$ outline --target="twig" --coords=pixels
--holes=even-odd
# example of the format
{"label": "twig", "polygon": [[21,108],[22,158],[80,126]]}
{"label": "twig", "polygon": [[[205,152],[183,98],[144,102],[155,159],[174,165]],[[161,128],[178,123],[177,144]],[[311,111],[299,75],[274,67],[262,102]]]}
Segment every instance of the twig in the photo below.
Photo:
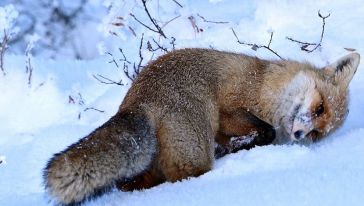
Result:
{"label": "twig", "polygon": [[[81,110],[78,114],[78,119],[81,119],[82,113],[83,112],[85,112],[89,110],[93,110],[101,113],[104,113],[105,111],[98,109],[94,107],[87,107],[83,109],[83,111]],[[78,105],[82,107],[81,108],[85,106],[85,103],[81,94],[82,93],[78,93],[78,97],[77,102],[78,100]],[[75,98],[76,100],[76,98],[71,96],[70,94],[68,98],[69,99],[68,103],[71,104],[76,104]]]}
{"label": "twig", "polygon": [[154,26],[156,28],[154,29],[148,26],[135,17],[135,15],[131,13],[130,14],[134,19],[135,20],[142,25],[148,29],[156,33],[158,33],[165,38],[167,38],[162,29],[157,23],[156,21],[151,15],[146,5],[146,0],[142,0],[143,6],[146,13],[148,17]]}
{"label": "twig", "polygon": [[128,63],[129,64],[131,64],[131,62],[127,60],[127,59],[122,49],[120,47],[119,50],[123,57],[124,58],[119,60],[122,61],[124,61]]}
{"label": "twig", "polygon": [[149,51],[153,52],[159,50],[161,50],[165,52],[168,52],[168,49],[162,46],[153,38],[152,37],[153,42],[157,45],[157,48],[154,49],[151,44],[149,40],[147,43],[147,47]]}
{"label": "twig", "polygon": [[267,46],[269,49],[272,41],[273,36],[273,32],[271,32],[270,39],[268,44]]}
{"label": "twig", "polygon": [[33,68],[31,64],[31,60],[30,55],[29,57],[27,53],[26,57],[27,55],[28,57],[26,61],[26,73],[30,73],[28,75],[28,86],[31,87],[31,80],[32,78]]}
{"label": "twig", "polygon": [[0,43],[0,67],[3,74],[5,77],[6,73],[4,67],[4,59],[5,53],[8,47],[8,44],[10,39],[6,31],[7,30],[3,30],[4,34],[2,41]]}
{"label": "twig", "polygon": [[120,86],[124,86],[125,85],[121,82],[123,81],[121,80],[118,82],[117,82],[106,77],[99,74],[95,75],[92,76],[101,83],[106,84],[115,84]]}
{"label": "twig", "polygon": [[[122,58],[118,59],[119,63],[123,64],[122,70],[127,78],[133,81],[139,73],[142,68],[142,63],[144,59],[142,53],[143,44],[144,38],[144,34],[143,32],[140,40],[139,51],[139,61],[138,63],[129,61],[126,56],[124,52],[120,47],[119,50],[120,54],[121,52]],[[97,75],[93,75],[93,77],[101,83],[106,84],[115,84],[120,86],[124,86],[122,79],[119,81],[115,81],[102,75],[98,74]],[[120,67],[116,59],[115,59],[113,54],[109,52],[106,53],[112,57],[112,60],[108,62],[110,63],[114,63],[118,69]],[[133,66],[134,73],[130,74],[129,69],[132,64]],[[165,48],[160,45],[153,39],[154,42],[158,45],[158,49],[160,49]]]}
{"label": "twig", "polygon": [[97,111],[101,113],[104,113],[105,111],[97,109],[93,107],[88,107],[83,110],[85,113],[86,111],[91,110]]}
{"label": "twig", "polygon": [[201,18],[204,22],[210,23],[221,24],[226,24],[230,22],[220,21],[211,21],[206,19],[202,16],[199,14],[196,15]]}
{"label": "twig", "polygon": [[114,63],[118,69],[119,67],[119,66],[114,57],[113,54],[112,54],[109,52],[106,53],[112,57],[112,60],[107,63]]}
{"label": "twig", "polygon": [[67,102],[70,104],[75,104],[75,102],[74,98],[70,95],[68,97],[69,101]]}
{"label": "twig", "polygon": [[132,77],[129,73],[129,66],[125,64],[125,63],[124,61],[123,70],[123,71],[127,78],[131,80],[132,82],[134,79],[134,74]]}
{"label": "twig", "polygon": [[126,57],[126,56],[121,48],[119,48],[119,50],[123,57],[124,58],[119,60],[122,61],[123,61],[123,71],[127,78],[129,78],[132,82],[134,79],[131,75],[130,77],[129,70],[129,66],[127,66],[131,64],[131,63]]}
{"label": "twig", "polygon": [[153,29],[142,22],[138,19],[136,18],[134,14],[130,13],[129,15],[133,17],[134,19],[135,20],[143,26],[152,31],[156,33],[159,33],[157,30]]}
{"label": "twig", "polygon": [[162,25],[162,29],[163,28],[176,19],[182,16],[180,15],[179,15],[175,17],[166,22]]}
{"label": "twig", "polygon": [[197,26],[197,25],[195,17],[191,15],[191,16],[188,17],[189,20],[194,30],[195,32],[196,30],[196,33],[202,32],[204,30],[200,28]]}
{"label": "twig", "polygon": [[[322,44],[324,33],[325,32],[326,18],[328,18],[331,14],[329,13],[328,15],[324,16],[320,13],[320,9],[318,12],[318,16],[322,19],[322,28],[319,42],[318,43],[314,43],[306,42],[294,39],[290,37],[287,37],[285,38],[293,42],[297,43],[301,45],[301,50],[306,52],[309,53],[313,52],[314,51],[319,48]],[[309,46],[315,46],[311,49],[308,49]]]}
{"label": "twig", "polygon": [[80,92],[78,93],[79,97],[78,104],[82,106],[83,105],[85,105],[85,103],[82,96]]}
{"label": "twig", "polygon": [[267,46],[265,45],[259,45],[251,43],[248,43],[240,41],[235,32],[233,28],[231,28],[232,31],[234,35],[237,40],[238,43],[244,45],[251,46],[251,49],[255,51],[256,51],[260,48],[262,48],[266,49],[271,52],[282,60],[286,60],[283,58],[275,51],[270,47],[272,42],[273,36],[273,32],[271,32],[270,38],[269,42]]}
{"label": "twig", "polygon": [[[132,63],[132,62],[128,60],[124,52],[120,47],[119,49],[120,54],[121,52],[122,58],[121,58],[117,60],[124,64],[123,65],[122,70],[126,76],[126,77],[132,81],[134,80],[135,76],[136,75],[130,75],[129,70],[129,65],[133,64]],[[115,84],[121,86],[123,86],[122,80],[118,81],[119,82],[110,79],[106,77],[99,74],[95,75],[92,76],[101,83],[106,84]],[[120,67],[118,63],[115,59],[113,55],[109,52],[106,53],[112,57],[112,60],[108,62],[110,63],[114,63],[117,67],[117,68],[121,68]],[[141,43],[142,45],[143,37],[143,36],[142,35]],[[136,67],[135,62],[133,66]],[[136,70],[138,70],[135,68],[133,69]],[[140,54],[141,56],[141,52],[140,50]],[[140,49],[141,51],[141,48]]]}
{"label": "twig", "polygon": [[158,48],[166,52],[168,52],[167,48],[166,48],[162,46],[153,38],[154,39],[152,39],[154,43],[158,46]]}
{"label": "twig", "polygon": [[287,37],[285,38],[293,42],[295,42],[300,44],[309,45],[315,45],[318,43],[313,43],[305,42],[297,40],[294,39],[290,37]]}
{"label": "twig", "polygon": [[134,37],[135,36],[136,37],[137,36],[135,31],[132,27],[128,26],[129,31],[130,30]]}
{"label": "twig", "polygon": [[144,8],[144,9],[148,16],[151,21],[158,31],[158,33],[159,33],[165,38],[167,38],[160,26],[157,24],[155,19],[153,19],[149,12],[149,11],[146,5],[146,0],[142,0],[142,1]]}
{"label": "twig", "polygon": [[176,38],[172,36],[171,39],[170,45],[171,44],[172,45],[172,49],[175,50],[175,47],[176,43],[175,45]]}
{"label": "twig", "polygon": [[[78,92],[78,98],[76,97],[74,97],[70,95],[68,97],[68,103],[71,104],[76,104],[76,100],[77,102],[77,104],[82,107],[85,105],[85,102],[80,92]],[[82,112],[81,110],[78,114],[78,119],[81,119]]]}
{"label": "twig", "polygon": [[26,74],[28,74],[28,86],[31,87],[31,83],[33,71],[33,67],[31,63],[31,56],[32,58],[31,52],[32,46],[29,46],[34,43],[29,43],[25,53],[26,58],[27,56],[26,63]]}
{"label": "twig", "polygon": [[[139,62],[137,67],[136,67],[134,62],[134,71],[136,75],[138,75],[140,71],[141,67],[142,68],[141,64],[144,58],[143,58],[142,54],[142,50],[144,35],[144,33],[142,33],[142,35],[139,48]],[[136,77],[133,75],[134,78],[133,79]]]}
{"label": "twig", "polygon": [[183,8],[183,7],[178,1],[174,0],[171,1],[175,2],[179,7]]}

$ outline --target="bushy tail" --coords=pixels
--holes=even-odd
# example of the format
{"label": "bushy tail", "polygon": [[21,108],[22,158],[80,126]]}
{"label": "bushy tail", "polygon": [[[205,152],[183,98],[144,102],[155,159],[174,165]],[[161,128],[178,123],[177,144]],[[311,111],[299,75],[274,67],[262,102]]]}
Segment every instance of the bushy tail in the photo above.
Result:
{"label": "bushy tail", "polygon": [[50,195],[59,203],[67,205],[79,203],[113,186],[116,180],[123,178],[130,178],[139,174],[148,168],[157,150],[157,144],[154,130],[150,123],[144,115],[128,112],[120,112],[110,119],[110,120],[90,134],[69,147],[65,150],[55,155],[48,163],[44,171],[44,178],[45,186]]}

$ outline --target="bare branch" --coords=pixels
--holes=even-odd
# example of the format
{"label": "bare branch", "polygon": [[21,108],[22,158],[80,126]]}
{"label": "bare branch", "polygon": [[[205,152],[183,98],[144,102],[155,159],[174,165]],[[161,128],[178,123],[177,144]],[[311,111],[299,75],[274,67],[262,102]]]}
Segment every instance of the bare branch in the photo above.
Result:
{"label": "bare branch", "polygon": [[78,93],[79,98],[78,103],[78,104],[82,106],[83,105],[85,105],[85,103],[81,94],[82,93]]}
{"label": "bare branch", "polygon": [[179,15],[175,17],[166,22],[162,25],[162,29],[163,28],[176,19],[182,16],[180,15]]}
{"label": "bare branch", "polygon": [[157,23],[156,21],[151,15],[146,5],[146,0],[142,0],[143,5],[144,9],[144,10],[146,13],[149,19],[152,23],[154,25],[155,29],[152,28],[148,26],[135,17],[135,15],[131,13],[130,14],[134,19],[135,20],[142,25],[148,29],[156,33],[158,33],[165,38],[167,38],[162,29]]}
{"label": "bare branch", "polygon": [[[83,112],[85,112],[91,110],[96,111],[102,113],[106,112],[105,111],[92,107],[86,107],[86,108],[79,112],[78,115],[78,119],[81,119],[82,113]],[[85,104],[83,99],[81,93],[78,93],[79,97],[78,99],[78,103],[80,106],[84,106]],[[75,99],[71,96],[69,94],[69,103],[75,104]]]}
{"label": "bare branch", "polygon": [[44,86],[46,82],[44,81],[40,83],[39,83],[35,89],[33,90],[36,91],[40,88]]}
{"label": "bare branch", "polygon": [[189,20],[195,32],[198,33],[203,31],[203,29],[199,28],[197,25],[195,17],[191,15],[191,16],[188,17]]}
{"label": "bare branch", "polygon": [[28,86],[31,87],[31,82],[33,70],[33,68],[31,64],[31,60],[30,56],[27,55],[28,57],[26,61],[26,73],[28,73]]}
{"label": "bare branch", "polygon": [[33,71],[33,67],[31,63],[31,56],[32,58],[31,52],[32,46],[31,48],[28,44],[28,46],[25,53],[26,59],[26,74],[28,74],[28,86],[31,87],[31,83]]}
{"label": "bare branch", "polygon": [[183,7],[178,1],[174,0],[171,1],[175,2],[179,7],[183,8]]}
{"label": "bare branch", "polygon": [[[134,81],[134,80],[139,73],[142,68],[143,68],[142,64],[144,59],[142,53],[143,44],[144,40],[144,34],[143,32],[140,40],[139,51],[139,61],[137,62],[132,62],[128,60],[124,52],[120,47],[119,50],[120,54],[121,52],[122,58],[116,60],[113,54],[109,52],[105,53],[112,57],[111,61],[108,62],[110,63],[114,63],[118,69],[119,67],[120,69],[120,63],[123,63],[122,70],[126,77],[132,81]],[[123,84],[122,79],[119,81],[115,81],[109,78],[99,74],[95,75],[92,76],[101,83],[106,84],[115,84],[121,86],[125,85]],[[158,42],[153,39],[153,40],[158,47],[158,49],[165,50],[167,49],[163,47],[158,43]],[[132,66],[133,68],[133,72],[129,72],[129,68]],[[148,48],[149,49],[150,42],[149,41]]]}
{"label": "bare branch", "polygon": [[129,31],[130,30],[134,37],[135,36],[136,37],[137,36],[135,31],[132,27],[128,26]]}
{"label": "bare branch", "polygon": [[160,26],[157,24],[155,19],[153,19],[149,12],[149,11],[146,5],[146,0],[142,0],[142,1],[144,8],[144,9],[148,16],[151,21],[158,31],[159,34],[160,32],[161,36],[163,36],[165,38],[167,38]]}
{"label": "bare branch", "polygon": [[250,46],[251,46],[251,49],[255,51],[259,49],[259,48],[263,48],[266,49],[278,57],[282,60],[286,60],[283,58],[275,51],[270,47],[272,42],[273,36],[273,32],[271,32],[270,38],[269,42],[267,46],[265,45],[259,45],[251,43],[248,43],[240,41],[235,32],[233,28],[231,28],[232,31],[234,35],[237,40],[238,43],[243,45]]}
{"label": "bare branch", "polygon": [[105,111],[97,109],[97,108],[92,107],[88,107],[83,110],[85,112],[89,110],[98,111],[96,112],[104,113]]}
{"label": "bare branch", "polygon": [[125,86],[124,85],[122,82],[122,80],[121,80],[118,82],[117,82],[106,77],[99,74],[95,75],[92,76],[101,83],[106,84],[113,84],[121,86]]}
{"label": "bare branch", "polygon": [[[134,79],[134,74],[132,77],[129,72],[129,68],[128,65],[124,64],[126,63],[124,61],[123,70],[123,71],[127,78],[131,80],[132,82]],[[135,66],[135,63],[134,64]]]}
{"label": "bare branch", "polygon": [[68,97],[69,101],[67,102],[70,104],[75,104],[75,102],[74,98],[70,95]]}
{"label": "bare branch", "polygon": [[156,51],[161,50],[167,53],[168,51],[168,49],[162,46],[153,38],[152,39],[154,43],[155,43],[157,47],[155,48],[153,48],[149,40],[147,43],[147,46],[148,50],[152,52]]}
{"label": "bare branch", "polygon": [[220,21],[211,21],[206,19],[202,16],[199,14],[196,15],[201,18],[204,22],[209,23],[222,24],[226,24],[230,22]]}
{"label": "bare branch", "polygon": [[[321,32],[320,39],[318,43],[314,43],[306,42],[294,39],[290,37],[287,37],[285,38],[293,42],[297,43],[301,45],[300,47],[302,51],[304,51],[308,53],[310,53],[314,51],[319,48],[322,44],[324,33],[325,32],[326,18],[328,18],[331,14],[329,13],[328,15],[324,16],[320,13],[320,9],[318,12],[318,16],[322,19],[322,27]],[[308,49],[309,46],[315,46],[311,49]]]}
{"label": "bare branch", "polygon": [[127,78],[129,78],[132,82],[134,79],[134,77],[129,74],[129,66],[127,66],[131,64],[131,63],[126,57],[122,49],[120,47],[119,50],[123,57],[124,58],[119,60],[122,61],[123,61],[123,71]]}
{"label": "bare branch", "polygon": [[124,61],[128,63],[129,64],[131,64],[131,62],[127,60],[127,59],[122,49],[120,47],[119,50],[123,57],[124,58],[119,60],[122,61]]}
{"label": "bare branch", "polygon": [[112,60],[107,63],[114,63],[118,69],[119,67],[119,66],[114,57],[113,54],[112,54],[109,52],[106,53],[112,57]]}
{"label": "bare branch", "polygon": [[[142,34],[142,36],[139,48],[139,52],[140,60],[138,66],[134,63],[136,62],[133,63],[134,71],[136,75],[131,75],[129,72],[129,67],[132,63],[132,62],[128,60],[124,52],[121,48],[119,48],[119,52],[120,52],[122,56],[123,57],[117,60],[124,64],[123,65],[122,70],[126,77],[132,81],[133,81],[136,76],[139,72],[140,68],[142,68],[141,64],[143,60],[143,58],[141,52],[143,42],[143,38],[144,34]],[[121,86],[123,86],[122,80],[118,81],[115,81],[108,78],[99,74],[95,75],[92,76],[101,83],[106,84],[115,84]],[[117,61],[114,57],[114,55],[109,52],[106,53],[112,57],[112,60],[108,62],[110,63],[114,63],[118,69],[119,68],[120,68],[119,64]]]}
{"label": "bare branch", "polygon": [[285,38],[293,42],[305,45],[316,45],[316,43],[303,42],[303,41],[296,40],[290,37],[287,37]]}
{"label": "bare branch", "polygon": [[172,45],[172,49],[175,50],[175,47],[176,43],[175,45],[176,38],[172,36],[171,39],[170,45],[171,44]]}
{"label": "bare branch", "polygon": [[4,67],[4,59],[5,53],[8,47],[8,44],[10,39],[6,31],[7,30],[2,31],[4,32],[3,38],[1,42],[0,43],[0,68],[4,76],[6,75],[6,73]]}
{"label": "bare branch", "polygon": [[133,17],[134,19],[135,20],[143,26],[152,31],[156,33],[159,33],[157,30],[153,29],[142,22],[138,19],[136,18],[134,14],[130,13],[129,15]]}
{"label": "bare branch", "polygon": [[273,32],[271,32],[270,39],[268,44],[267,47],[270,48],[270,44],[271,46],[273,36]]}
{"label": "bare branch", "polygon": [[[141,64],[144,58],[143,58],[142,54],[142,50],[144,35],[144,33],[142,33],[142,35],[139,48],[139,62],[136,68],[135,63],[134,64],[134,71],[136,75],[138,75],[142,67]],[[135,78],[134,76],[133,80]]]}

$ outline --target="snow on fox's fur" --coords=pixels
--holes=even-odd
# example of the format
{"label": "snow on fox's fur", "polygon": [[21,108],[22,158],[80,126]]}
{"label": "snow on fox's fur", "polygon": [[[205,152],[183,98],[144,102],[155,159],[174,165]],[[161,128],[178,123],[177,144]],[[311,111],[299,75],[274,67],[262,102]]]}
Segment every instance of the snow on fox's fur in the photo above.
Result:
{"label": "snow on fox's fur", "polygon": [[[204,49],[185,49],[174,51],[162,56],[147,65],[134,82],[115,116],[91,133],[50,159],[44,171],[44,180],[47,191],[59,204],[77,204],[114,186],[124,190],[148,188],[166,181],[174,182],[190,176],[198,176],[211,170],[214,158],[246,148],[273,143],[278,144],[295,141],[306,143],[316,141],[332,132],[342,124],[347,113],[347,100],[348,86],[359,64],[359,54],[353,53],[324,68],[319,69],[308,63],[301,63],[294,61],[268,61],[240,54]],[[248,142],[240,138],[251,134],[255,134],[249,144],[236,145],[235,142]]]}

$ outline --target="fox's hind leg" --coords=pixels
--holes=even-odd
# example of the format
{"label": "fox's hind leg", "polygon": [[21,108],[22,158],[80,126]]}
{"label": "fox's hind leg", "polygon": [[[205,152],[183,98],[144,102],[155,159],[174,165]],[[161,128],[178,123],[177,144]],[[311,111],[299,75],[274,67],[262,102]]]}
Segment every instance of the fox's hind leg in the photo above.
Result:
{"label": "fox's hind leg", "polygon": [[148,189],[155,186],[165,182],[165,179],[161,176],[160,172],[159,172],[154,169],[149,169],[151,170],[146,171],[139,175],[131,179],[123,180],[121,180],[116,183],[116,187],[120,190],[125,191],[130,191],[137,190]]}
{"label": "fox's hind leg", "polygon": [[117,185],[118,189],[125,191],[144,189],[149,188],[167,181],[173,182],[187,178],[192,176],[196,177],[210,170],[214,160],[214,131],[207,115],[199,113],[195,111],[186,112],[185,108],[183,113],[178,113],[180,112],[166,114],[164,115],[158,128],[157,127],[156,135],[159,143],[156,158],[153,162],[150,169],[138,176],[126,181],[120,181]]}
{"label": "fox's hind leg", "polygon": [[159,153],[157,157],[157,163],[166,180],[173,182],[192,176],[198,176],[210,170],[214,160],[214,132],[208,117],[202,112],[199,113],[192,109],[188,112],[168,114],[165,115],[160,127],[157,132],[157,137],[160,144]]}

